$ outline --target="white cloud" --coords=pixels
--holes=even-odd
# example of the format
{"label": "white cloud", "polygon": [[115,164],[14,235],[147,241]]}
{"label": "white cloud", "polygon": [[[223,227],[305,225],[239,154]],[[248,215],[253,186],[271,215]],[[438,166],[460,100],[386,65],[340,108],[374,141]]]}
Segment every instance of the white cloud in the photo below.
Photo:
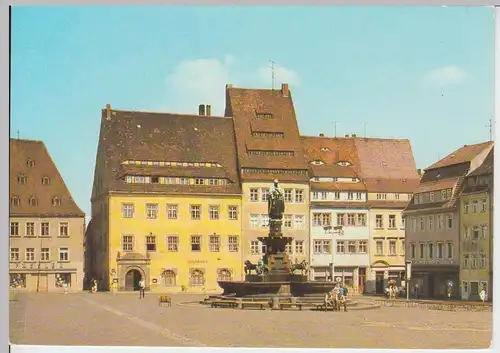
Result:
{"label": "white cloud", "polygon": [[443,86],[460,84],[467,78],[467,74],[464,70],[457,66],[447,66],[439,68],[429,71],[424,77],[424,81],[429,84],[441,87]]}
{"label": "white cloud", "polygon": [[[230,83],[237,87],[260,88],[271,88],[271,68],[267,66],[254,70],[250,69],[242,70],[237,68],[238,61],[231,55],[227,55],[221,59],[213,58],[186,60],[179,63],[165,79],[166,88],[165,99],[152,111],[161,111],[191,114],[198,114],[198,104],[212,104],[212,115],[223,116],[225,107],[225,85]],[[275,87],[285,82],[297,86],[299,82],[298,74],[294,71],[277,65],[275,69]]]}
{"label": "white cloud", "polygon": [[[288,69],[282,66],[275,64],[274,66],[275,80],[274,78],[275,86],[279,86],[282,83],[287,83],[291,86],[297,86],[300,84],[298,74],[294,70]],[[260,68],[258,71],[259,80],[267,86],[272,84],[272,69],[270,64]]]}

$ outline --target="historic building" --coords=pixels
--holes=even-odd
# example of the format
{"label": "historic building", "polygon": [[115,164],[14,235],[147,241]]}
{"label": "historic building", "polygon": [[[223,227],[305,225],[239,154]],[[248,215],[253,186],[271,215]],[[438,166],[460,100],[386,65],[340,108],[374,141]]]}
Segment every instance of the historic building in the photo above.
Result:
{"label": "historic building", "polygon": [[359,174],[359,162],[354,137],[338,138],[320,137],[302,137],[302,144],[306,160],[309,164],[311,196],[311,213],[310,217],[311,247],[310,273],[313,280],[330,280],[340,277],[345,284],[355,292],[363,292],[366,285],[366,270],[369,266],[369,252],[368,247],[369,237],[368,210],[365,185]]}
{"label": "historic building", "polygon": [[473,145],[465,145],[427,168],[413,196],[404,213],[406,221],[406,258],[412,261],[412,287],[418,284],[418,291],[422,297],[443,297],[447,295],[448,283],[451,283],[452,297],[459,297],[459,266],[460,214],[458,198],[466,175],[474,171],[481,165],[493,146],[492,141]]}
{"label": "historic building", "polygon": [[147,290],[162,291],[207,291],[218,290],[217,280],[242,280],[241,186],[238,176],[233,120],[229,118],[210,116],[210,106],[200,105],[198,115],[188,115],[114,110],[108,104],[102,114],[92,196],[92,231],[89,235],[91,242],[93,275],[102,282],[102,289],[121,290],[134,290],[142,277],[145,281]]}
{"label": "historic building", "polygon": [[238,165],[242,186],[242,249],[244,259],[256,263],[261,257],[264,250],[257,238],[268,235],[268,214],[267,198],[274,179],[278,180],[284,193],[286,203],[283,224],[284,234],[295,239],[287,250],[293,262],[309,261],[309,179],[307,165],[302,150],[300,137],[291,94],[287,84],[282,84],[281,90],[233,88],[231,84],[226,86],[226,105],[225,116],[233,118],[236,140]]}
{"label": "historic building", "polygon": [[478,168],[468,174],[465,179],[460,197],[460,275],[460,297],[465,300],[478,300],[481,289],[485,288],[490,300],[492,296],[493,258],[493,234],[492,229],[493,215],[492,211],[493,187],[493,163],[494,157],[492,148],[485,160]]}
{"label": "historic building", "polygon": [[83,241],[85,229],[85,215],[73,199],[50,155],[42,141],[18,139],[10,139],[10,209],[9,270],[11,286],[32,291],[42,292],[62,290],[62,282],[66,283],[70,291],[78,291],[82,289],[84,273],[84,262]]}
{"label": "historic building", "polygon": [[405,139],[355,138],[355,143],[360,163],[360,168],[367,194],[367,204],[369,208],[369,219],[370,239],[369,244],[370,266],[366,275],[367,281],[365,291],[372,293],[382,293],[387,286],[389,280],[400,281],[404,274],[405,268],[405,225],[402,213],[419,182],[420,177],[417,171],[410,142]]}

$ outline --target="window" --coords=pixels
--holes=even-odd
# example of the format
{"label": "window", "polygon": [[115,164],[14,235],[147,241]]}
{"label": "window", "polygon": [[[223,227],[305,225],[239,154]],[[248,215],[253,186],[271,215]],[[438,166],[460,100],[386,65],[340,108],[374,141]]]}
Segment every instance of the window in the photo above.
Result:
{"label": "window", "polygon": [[292,226],[292,215],[284,215],[284,227],[287,228],[291,228]]}
{"label": "window", "polygon": [[250,251],[251,255],[260,255],[261,253],[261,248],[259,242],[259,241],[252,240],[251,242],[250,240]]}
{"label": "window", "polygon": [[302,240],[295,240],[295,253],[298,254],[303,254],[304,252],[304,241]]}
{"label": "window", "polygon": [[367,241],[363,240],[364,241],[359,241],[358,245],[358,249],[359,253],[367,253]]}
{"label": "window", "polygon": [[284,198],[285,202],[289,203],[293,202],[293,197],[292,193],[293,189],[284,189]]}
{"label": "window", "polygon": [[331,241],[329,240],[314,240],[314,253],[317,254],[330,254],[331,252]]}
{"label": "window", "polygon": [[37,199],[35,197],[31,197],[29,200],[29,205],[32,207],[36,207],[37,205]]}
{"label": "window", "polygon": [[34,248],[26,248],[25,251],[25,261],[35,261],[35,252]]}
{"label": "window", "polygon": [[437,217],[437,229],[440,230],[444,228],[444,218],[442,214],[438,214]]}
{"label": "window", "polygon": [[41,261],[50,261],[50,252],[49,248],[41,248]]}
{"label": "window", "polygon": [[482,239],[486,239],[488,232],[488,226],[486,225],[482,225],[481,228],[481,237]]}
{"label": "window", "polygon": [[348,196],[348,200],[353,200],[354,196],[353,192],[348,192],[347,195]]}
{"label": "window", "polygon": [[376,228],[383,228],[383,215],[376,215]]}
{"label": "window", "polygon": [[313,192],[312,194],[312,198],[313,200],[317,200],[319,197],[319,192]]}
{"label": "window", "polygon": [[191,251],[194,252],[200,252],[201,250],[201,236],[197,235],[192,235],[191,238]]}
{"label": "window", "polygon": [[210,205],[209,208],[209,219],[212,220],[218,220],[219,218],[219,213],[220,207],[217,205]]}
{"label": "window", "polygon": [[345,214],[343,213],[337,213],[336,218],[337,216],[337,218],[336,222],[338,226],[343,226],[344,224],[344,220]]}
{"label": "window", "polygon": [[170,252],[178,252],[179,250],[179,240],[178,236],[170,235],[171,236],[167,236],[167,251]]}
{"label": "window", "polygon": [[356,194],[356,198],[357,200],[361,200],[362,198],[362,193],[361,192],[357,192]]}
{"label": "window", "polygon": [[479,294],[479,283],[476,281],[472,282],[471,280],[470,285],[470,294],[474,296]]}
{"label": "window", "polygon": [[35,163],[33,159],[28,159],[27,163],[27,167],[29,168],[33,168],[35,165]]}
{"label": "window", "polygon": [[446,190],[442,190],[441,193],[441,198],[442,200],[446,200],[447,198]]}
{"label": "window", "polygon": [[162,282],[164,286],[175,286],[176,284],[176,276],[174,271],[170,270],[165,270],[161,275]]}
{"label": "window", "polygon": [[238,220],[238,206],[234,206],[230,205],[229,207],[228,205],[228,216],[229,220]]}
{"label": "window", "polygon": [[425,244],[421,243],[419,245],[419,257],[420,259],[424,259],[424,245]]}
{"label": "window", "polygon": [[209,236],[209,251],[212,252],[220,252],[220,236],[215,234]]}
{"label": "window", "polygon": [[376,194],[377,201],[378,200],[386,200],[387,196],[387,194],[383,193],[380,193]]}
{"label": "window", "polygon": [[366,226],[366,215],[364,214],[357,214],[357,225],[360,226]]}
{"label": "window", "polygon": [[400,198],[400,194],[396,194],[394,195],[396,200],[399,200]]}
{"label": "window", "polygon": [[10,222],[10,236],[19,236],[19,223],[17,222]]}
{"label": "window", "polygon": [[357,253],[356,252],[356,242],[354,241],[348,241],[347,246],[348,253],[353,254]]}
{"label": "window", "polygon": [[478,226],[474,226],[476,227],[473,227],[472,235],[472,239],[474,240],[478,240],[480,236],[480,230]]}
{"label": "window", "polygon": [[482,199],[481,202],[481,212],[486,212],[487,210],[487,199]]}
{"label": "window", "polygon": [[26,236],[35,236],[35,226],[34,222],[27,222],[26,225]]}
{"label": "window", "polygon": [[335,200],[339,200],[340,198],[340,192],[334,192],[334,198]]}
{"label": "window", "polygon": [[448,214],[447,217],[447,229],[452,229],[453,227],[453,216],[452,214]]}
{"label": "window", "polygon": [[156,250],[156,236],[151,235],[147,235],[149,236],[146,236],[146,251],[149,252],[155,252]]}
{"label": "window", "polygon": [[57,207],[61,206],[61,201],[58,197],[54,197],[52,200],[52,205],[53,207]]}
{"label": "window", "polygon": [[432,260],[434,257],[434,244],[432,243],[428,243],[428,258]]}
{"label": "window", "polygon": [[269,198],[269,189],[267,188],[262,188],[261,191],[261,201],[263,202],[267,202]]}
{"label": "window", "polygon": [[177,219],[178,217],[178,205],[176,204],[167,204],[167,218],[170,219]]}
{"label": "window", "polygon": [[179,182],[180,182],[181,185],[188,185],[189,183],[189,179],[187,178],[180,178]]}
{"label": "window", "polygon": [[128,203],[124,204],[122,204],[122,217],[125,218],[133,218],[134,214],[134,204]]}
{"label": "window", "polygon": [[396,254],[396,241],[394,240],[390,240],[389,243],[389,255],[391,256],[395,256]]}
{"label": "window", "polygon": [[304,215],[295,215],[294,218],[294,227],[297,229],[303,229],[305,224],[304,219]]}
{"label": "window", "polygon": [[430,192],[429,194],[429,198],[430,202],[434,202],[434,192]]}
{"label": "window", "polygon": [[148,219],[156,219],[158,214],[158,204],[151,203],[147,203],[146,206],[146,215]]}
{"label": "window", "polygon": [[202,286],[204,283],[204,273],[200,270],[194,270],[191,272],[190,281],[192,286]]}
{"label": "window", "polygon": [[23,185],[27,183],[27,178],[26,176],[21,174],[17,178],[18,183],[21,185]]}
{"label": "window", "polygon": [[14,207],[18,207],[20,204],[20,199],[18,197],[14,196],[15,197],[12,197],[11,201],[11,205]]}
{"label": "window", "polygon": [[125,252],[133,252],[134,248],[133,245],[134,241],[133,236],[129,235],[126,235],[122,236],[122,250]]}
{"label": "window", "polygon": [[448,243],[446,244],[447,254],[447,258],[450,259],[453,257],[453,245],[452,243]]}
{"label": "window", "polygon": [[320,196],[321,194],[321,200],[326,200],[327,198],[327,192],[321,192]]}
{"label": "window", "polygon": [[405,217],[402,216],[401,219],[401,223],[400,227],[401,229],[405,229]]}
{"label": "window", "polygon": [[435,216],[432,215],[428,216],[428,229],[429,231],[433,231],[434,229],[434,217]]}
{"label": "window", "polygon": [[482,268],[486,268],[486,258],[485,254],[481,253],[479,256],[479,267]]}
{"label": "window", "polygon": [[41,236],[50,236],[50,230],[49,223],[47,222],[42,222],[41,225]]}
{"label": "window", "polygon": [[422,215],[420,218],[419,216],[419,231],[424,231],[425,227],[424,218]]}
{"label": "window", "polygon": [[383,244],[383,240],[377,240],[376,243],[376,253],[374,254],[379,255],[383,255],[384,253]]}
{"label": "window", "polygon": [[201,178],[195,178],[195,185],[204,185],[204,182],[205,180]]}
{"label": "window", "polygon": [[230,271],[226,269],[221,269],[223,270],[218,271],[218,281],[231,281],[232,278],[231,273]]}
{"label": "window", "polygon": [[68,262],[69,260],[69,249],[64,247],[65,248],[59,248],[59,261],[62,262]]}
{"label": "window", "polygon": [[66,222],[63,222],[59,223],[59,236],[62,237],[68,237],[69,235],[69,224]]}
{"label": "window", "polygon": [[286,244],[285,247],[285,253],[290,254],[292,254],[293,253],[292,244]]}
{"label": "window", "polygon": [[10,248],[10,260],[11,262],[20,261],[20,253],[19,248]]}
{"label": "window", "polygon": [[331,241],[329,240],[323,240],[322,243],[322,253],[325,254],[331,254]]}
{"label": "window", "polygon": [[200,220],[201,218],[201,206],[199,205],[190,205],[190,212],[191,220]]}
{"label": "window", "polygon": [[314,240],[314,253],[316,254],[320,254],[322,249],[322,241],[320,240]]}
{"label": "window", "polygon": [[394,229],[396,228],[396,216],[394,215],[389,215],[389,228]]}
{"label": "window", "polygon": [[438,241],[436,251],[436,255],[437,259],[442,259],[443,257],[443,243],[439,242]]}
{"label": "window", "polygon": [[250,214],[250,226],[251,228],[255,228],[259,227],[259,215],[257,214]]}
{"label": "window", "polygon": [[416,248],[415,244],[410,244],[410,255],[411,259],[415,259],[416,257]]}
{"label": "window", "polygon": [[354,226],[355,224],[355,214],[348,214],[347,217],[347,222],[348,226]]}
{"label": "window", "polygon": [[471,267],[472,269],[476,269],[478,264],[477,258],[475,254],[473,254],[471,258]]}
{"label": "window", "polygon": [[477,213],[478,207],[477,207],[478,205],[478,201],[476,200],[475,199],[472,203],[472,211],[473,213]]}
{"label": "window", "polygon": [[302,189],[295,189],[295,202],[298,203],[303,203],[304,201],[304,190]]}
{"label": "window", "polygon": [[261,226],[262,228],[266,228],[269,227],[269,216],[266,214],[262,214],[261,217]]}
{"label": "window", "polygon": [[250,202],[257,202],[258,200],[258,189],[256,188],[251,188],[250,191]]}
{"label": "window", "polygon": [[228,251],[231,252],[238,252],[239,250],[239,243],[238,236],[231,236],[231,234],[228,238]]}
{"label": "window", "polygon": [[464,254],[463,263],[464,268],[468,268],[469,266],[469,262],[470,258],[468,254]]}
{"label": "window", "polygon": [[337,241],[336,244],[336,252],[341,254],[345,253],[345,241]]}
{"label": "window", "polygon": [[401,256],[404,256],[405,254],[405,239],[400,239],[401,243]]}
{"label": "window", "polygon": [[469,213],[469,209],[470,205],[469,206],[469,201],[464,201],[464,213],[467,213],[465,214]]}

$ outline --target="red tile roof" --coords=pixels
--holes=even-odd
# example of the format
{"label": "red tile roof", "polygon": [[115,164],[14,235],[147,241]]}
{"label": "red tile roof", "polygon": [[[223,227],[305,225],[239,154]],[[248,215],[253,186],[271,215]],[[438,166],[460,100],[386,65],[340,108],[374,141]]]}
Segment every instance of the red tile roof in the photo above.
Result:
{"label": "red tile roof", "polygon": [[419,184],[420,180],[418,179],[392,179],[378,178],[376,179],[366,179],[364,180],[366,188],[369,192],[390,193],[414,193]]}
{"label": "red tile roof", "polygon": [[442,159],[433,164],[426,169],[428,170],[445,167],[458,164],[470,162],[478,155],[486,149],[493,145],[493,141],[488,141],[482,143],[470,145],[465,145],[451,153]]}
{"label": "red tile roof", "polygon": [[[73,199],[45,145],[42,141],[18,139],[10,139],[10,163],[9,167],[10,181],[10,198],[11,202],[10,213],[10,217],[84,217],[85,215],[77,205]],[[20,184],[18,179],[21,175],[27,178],[25,184]],[[33,196],[36,200],[36,206],[32,206],[28,203]],[[55,197],[60,200],[60,206],[54,206],[53,202]],[[16,207],[13,203],[13,198],[17,198],[20,204]],[[34,164],[30,168],[28,165],[28,160],[32,160]],[[49,184],[43,184],[42,179],[46,177]]]}
{"label": "red tile roof", "polygon": [[469,172],[468,176],[477,176],[481,175],[492,174],[494,170],[494,148],[492,148],[481,165],[470,173]]}
{"label": "red tile roof", "polygon": [[[281,90],[232,88],[228,86],[226,90],[226,109],[225,116],[233,117],[236,137],[239,168],[287,169],[308,170],[302,151],[298,127],[290,90],[287,95],[283,95]],[[250,149],[256,150],[293,151],[295,156],[271,156],[253,155],[246,153]],[[252,132],[279,132],[284,133],[284,137],[253,137]],[[274,176],[262,174],[258,176],[242,173],[242,179],[253,179],[272,180]],[[279,181],[294,181],[297,177],[284,174],[279,177]],[[272,114],[271,118],[258,117],[258,114]]]}
{"label": "red tile roof", "polygon": [[325,191],[366,191],[365,185],[361,182],[355,182],[357,183],[349,182],[311,182],[311,190],[318,191],[324,190]]}
{"label": "red tile roof", "polygon": [[[110,110],[103,109],[96,167],[102,175],[104,191],[190,193],[221,193],[240,194],[241,190],[237,169],[235,138],[232,119],[221,117],[128,111]],[[135,175],[141,170],[146,174],[168,177],[182,175],[219,178],[223,175],[233,182],[225,186],[212,186],[157,184],[128,184],[119,178],[127,171]],[[213,167],[195,168],[185,167],[183,173],[178,172],[182,167],[165,167],[143,166],[121,165],[125,160],[134,161],[183,162],[202,163],[219,163],[223,168]],[[173,175],[165,175],[170,170]]]}

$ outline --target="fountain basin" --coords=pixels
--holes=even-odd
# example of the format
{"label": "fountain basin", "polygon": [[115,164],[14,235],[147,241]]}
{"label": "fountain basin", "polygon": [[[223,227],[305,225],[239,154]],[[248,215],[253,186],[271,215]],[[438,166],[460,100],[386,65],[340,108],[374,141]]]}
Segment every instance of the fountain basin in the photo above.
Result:
{"label": "fountain basin", "polygon": [[219,281],[218,284],[223,290],[222,295],[228,295],[232,294],[236,297],[243,297],[251,295],[290,296],[297,297],[301,297],[313,294],[324,294],[331,290],[334,285],[334,282],[324,281],[307,281],[306,276],[292,275],[291,276],[305,277],[303,278],[298,278],[300,281],[270,281],[266,280],[265,276],[261,276],[262,280],[258,282],[244,281]]}

